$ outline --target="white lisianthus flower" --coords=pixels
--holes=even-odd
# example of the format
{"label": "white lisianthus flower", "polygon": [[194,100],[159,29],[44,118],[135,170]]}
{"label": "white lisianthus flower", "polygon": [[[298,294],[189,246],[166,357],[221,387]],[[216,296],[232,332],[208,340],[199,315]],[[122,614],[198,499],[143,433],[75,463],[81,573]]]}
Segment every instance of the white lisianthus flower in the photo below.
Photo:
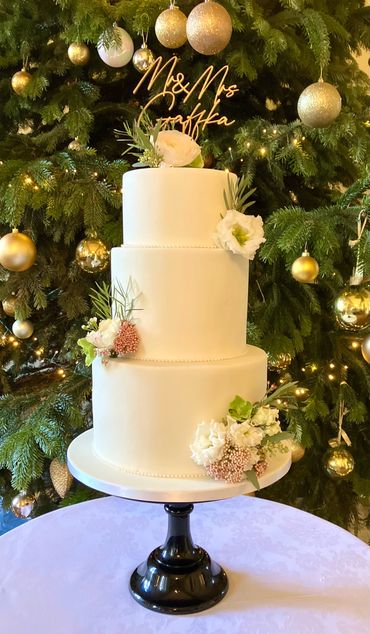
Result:
{"label": "white lisianthus flower", "polygon": [[260,444],[263,438],[264,434],[262,430],[258,427],[254,427],[247,421],[240,423],[235,422],[229,425],[228,430],[229,437],[232,444],[236,447],[244,449],[247,448],[254,447]]}
{"label": "white lisianthus flower", "polygon": [[279,411],[277,408],[273,408],[268,406],[263,406],[258,409],[251,420],[251,424],[255,426],[266,426],[273,425],[278,422],[279,418]]}
{"label": "white lisianthus flower", "polygon": [[107,319],[100,321],[98,329],[88,332],[85,339],[97,348],[102,349],[108,349],[113,348],[113,344],[116,337],[121,324],[121,320],[117,318],[113,319]]}
{"label": "white lisianthus flower", "polygon": [[250,260],[254,259],[255,254],[261,243],[265,242],[262,218],[259,216],[246,215],[233,209],[227,211],[222,219],[218,224],[216,228],[215,240],[218,245]]}
{"label": "white lisianthus flower", "polygon": [[277,422],[275,423],[264,427],[264,431],[265,435],[269,436],[273,436],[281,432],[281,428],[279,423]]}
{"label": "white lisianthus flower", "polygon": [[155,151],[161,156],[162,160],[160,167],[184,167],[190,165],[201,153],[201,148],[190,136],[177,130],[165,130],[159,132],[155,144]]}
{"label": "white lisianthus flower", "polygon": [[195,463],[202,466],[206,466],[220,459],[223,455],[226,439],[226,429],[225,425],[219,422],[213,420],[204,422],[198,425],[193,442],[190,446],[191,452],[191,456]]}

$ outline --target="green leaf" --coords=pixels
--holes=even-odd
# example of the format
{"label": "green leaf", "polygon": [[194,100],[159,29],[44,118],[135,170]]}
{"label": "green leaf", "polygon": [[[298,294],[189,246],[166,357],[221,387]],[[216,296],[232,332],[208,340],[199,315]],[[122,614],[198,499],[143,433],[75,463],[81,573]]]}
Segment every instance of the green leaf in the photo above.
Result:
{"label": "green leaf", "polygon": [[293,435],[289,432],[286,431],[282,432],[278,432],[278,433],[271,436],[265,436],[262,441],[260,445],[274,444],[278,443],[284,440],[288,440],[293,438]]}
{"label": "green leaf", "polygon": [[186,167],[197,168],[202,168],[204,165],[204,161],[201,153]]}
{"label": "green leaf", "polygon": [[88,368],[91,365],[96,355],[96,350],[92,343],[91,343],[85,338],[81,338],[77,340],[77,344],[82,348],[83,352],[85,355],[85,364]]}
{"label": "green leaf", "polygon": [[260,485],[255,471],[252,469],[253,470],[246,471],[245,474],[246,477],[251,483],[255,488],[256,490],[260,490]]}
{"label": "green leaf", "polygon": [[249,419],[253,410],[253,406],[251,402],[245,400],[241,397],[237,395],[229,405],[229,411],[230,415],[237,419],[243,419],[241,420]]}

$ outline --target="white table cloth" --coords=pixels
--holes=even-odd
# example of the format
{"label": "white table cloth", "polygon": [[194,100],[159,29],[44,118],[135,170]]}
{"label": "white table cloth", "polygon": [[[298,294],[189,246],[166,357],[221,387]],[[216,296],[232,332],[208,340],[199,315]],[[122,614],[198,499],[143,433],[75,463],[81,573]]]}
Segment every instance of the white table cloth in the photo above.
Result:
{"label": "white table cloth", "polygon": [[214,559],[224,567],[229,577],[230,591],[219,604],[207,611],[193,615],[177,616],[159,614],[143,608],[133,600],[128,589],[131,572],[153,549],[164,541],[167,528],[167,516],[161,504],[142,503],[111,497],[84,503],[44,515],[0,537],[0,630],[2,634],[147,634],[278,634],[369,634],[370,549],[351,534],[316,517],[283,505],[250,497],[242,497],[196,505],[191,516],[192,535],[195,543],[204,547]]}

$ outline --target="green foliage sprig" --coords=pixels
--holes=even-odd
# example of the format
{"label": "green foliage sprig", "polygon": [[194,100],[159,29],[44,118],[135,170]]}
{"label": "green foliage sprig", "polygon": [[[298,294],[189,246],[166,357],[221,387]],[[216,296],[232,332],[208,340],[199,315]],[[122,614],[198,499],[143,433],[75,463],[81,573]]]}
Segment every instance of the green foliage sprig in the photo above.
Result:
{"label": "green foliage sprig", "polygon": [[133,167],[142,167],[146,166],[153,167],[158,167],[162,161],[162,157],[157,151],[155,147],[156,142],[161,126],[161,120],[158,120],[154,126],[147,114],[143,113],[140,124],[135,120],[131,127],[127,121],[123,123],[123,131],[115,130],[118,140],[127,143],[128,147],[122,154],[129,153],[139,159]]}

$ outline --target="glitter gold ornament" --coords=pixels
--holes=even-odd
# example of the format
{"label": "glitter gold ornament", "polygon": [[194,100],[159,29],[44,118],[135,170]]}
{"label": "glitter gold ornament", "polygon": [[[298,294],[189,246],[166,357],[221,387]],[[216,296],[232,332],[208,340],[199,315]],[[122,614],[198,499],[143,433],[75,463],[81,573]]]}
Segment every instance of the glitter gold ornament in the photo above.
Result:
{"label": "glitter gold ornament", "polygon": [[134,46],[132,39],[126,31],[114,24],[114,38],[110,44],[104,44],[105,38],[105,34],[102,35],[99,40],[97,46],[97,50],[100,57],[108,66],[118,68],[127,65],[133,56]]}
{"label": "glitter gold ornament", "polygon": [[295,260],[292,265],[291,270],[292,275],[295,280],[302,283],[314,283],[319,273],[319,266],[317,262],[314,258],[310,256],[309,252],[305,250],[300,257]]}
{"label": "glitter gold ornament", "polygon": [[31,238],[15,229],[11,233],[7,234],[0,239],[0,264],[5,268],[14,272],[21,272],[27,270],[34,264],[36,257],[36,247]]}
{"label": "glitter gold ornament", "polygon": [[268,368],[271,370],[286,370],[291,363],[292,359],[291,354],[282,352],[275,355],[268,353]]}
{"label": "glitter gold ornament", "polygon": [[341,97],[337,89],[332,84],[325,82],[320,78],[319,81],[310,85],[304,89],[299,98],[297,108],[299,117],[304,124],[310,127],[319,128],[329,127],[341,112]]}
{"label": "glitter gold ornament", "polygon": [[14,515],[18,518],[25,519],[29,517],[34,509],[35,499],[33,495],[29,494],[25,491],[20,491],[13,499],[11,504],[11,508]]}
{"label": "glitter gold ornament", "polygon": [[68,145],[68,149],[74,151],[80,151],[82,146],[77,137],[71,141]]}
{"label": "glitter gold ornament", "polygon": [[344,444],[335,439],[329,442],[331,446],[325,454],[324,453],[323,462],[324,469],[327,475],[334,479],[343,479],[350,475],[353,472],[355,464],[353,456],[345,446]]}
{"label": "glitter gold ornament", "polygon": [[49,467],[50,477],[53,485],[56,491],[61,498],[64,498],[70,489],[73,481],[73,477],[65,463],[61,463],[56,457],[51,462]]}
{"label": "glitter gold ornament", "polygon": [[11,83],[12,88],[15,93],[20,96],[22,95],[32,79],[32,75],[25,70],[24,66],[21,70],[17,72],[12,76]]}
{"label": "glitter gold ornament", "polygon": [[213,55],[218,53],[224,49],[228,44],[230,40],[232,32],[232,21],[227,11],[223,6],[212,0],[206,0],[193,8],[188,17],[186,27],[187,37],[190,44],[194,50],[204,55]]}
{"label": "glitter gold ornament", "polygon": [[186,16],[178,7],[171,3],[170,7],[162,12],[158,17],[155,24],[155,32],[158,40],[165,48],[175,49],[184,45],[187,39],[186,30],[186,24],[187,20]]}
{"label": "glitter gold ornament", "polygon": [[153,53],[147,46],[144,42],[141,47],[137,50],[135,52],[132,59],[133,64],[136,70],[142,73],[146,72],[148,70],[155,60],[155,57]]}
{"label": "glitter gold ornament", "polygon": [[334,308],[337,321],[340,326],[347,330],[360,330],[367,327],[370,323],[370,290],[364,285],[359,284],[350,286],[341,291],[335,301]]}
{"label": "glitter gold ornament", "polygon": [[76,260],[81,269],[89,273],[99,273],[103,271],[108,267],[109,261],[109,251],[104,242],[94,235],[84,239],[77,245],[76,252]]}
{"label": "glitter gold ornament", "polygon": [[70,60],[73,64],[79,66],[83,66],[87,64],[89,60],[90,56],[90,52],[88,47],[85,43],[74,42],[69,45],[67,53]]}
{"label": "glitter gold ornament", "polygon": [[295,463],[302,459],[305,453],[305,448],[302,444],[297,441],[293,439],[290,441],[290,445],[291,457],[292,463]]}
{"label": "glitter gold ornament", "polygon": [[15,336],[20,339],[26,339],[30,337],[33,333],[33,323],[29,320],[16,320],[12,326],[12,331]]}
{"label": "glitter gold ornament", "polygon": [[3,310],[6,315],[10,316],[14,316],[15,312],[16,297],[10,297],[8,298],[3,300],[2,303]]}
{"label": "glitter gold ornament", "polygon": [[361,349],[362,355],[365,361],[370,364],[370,334],[363,339],[361,346]]}

